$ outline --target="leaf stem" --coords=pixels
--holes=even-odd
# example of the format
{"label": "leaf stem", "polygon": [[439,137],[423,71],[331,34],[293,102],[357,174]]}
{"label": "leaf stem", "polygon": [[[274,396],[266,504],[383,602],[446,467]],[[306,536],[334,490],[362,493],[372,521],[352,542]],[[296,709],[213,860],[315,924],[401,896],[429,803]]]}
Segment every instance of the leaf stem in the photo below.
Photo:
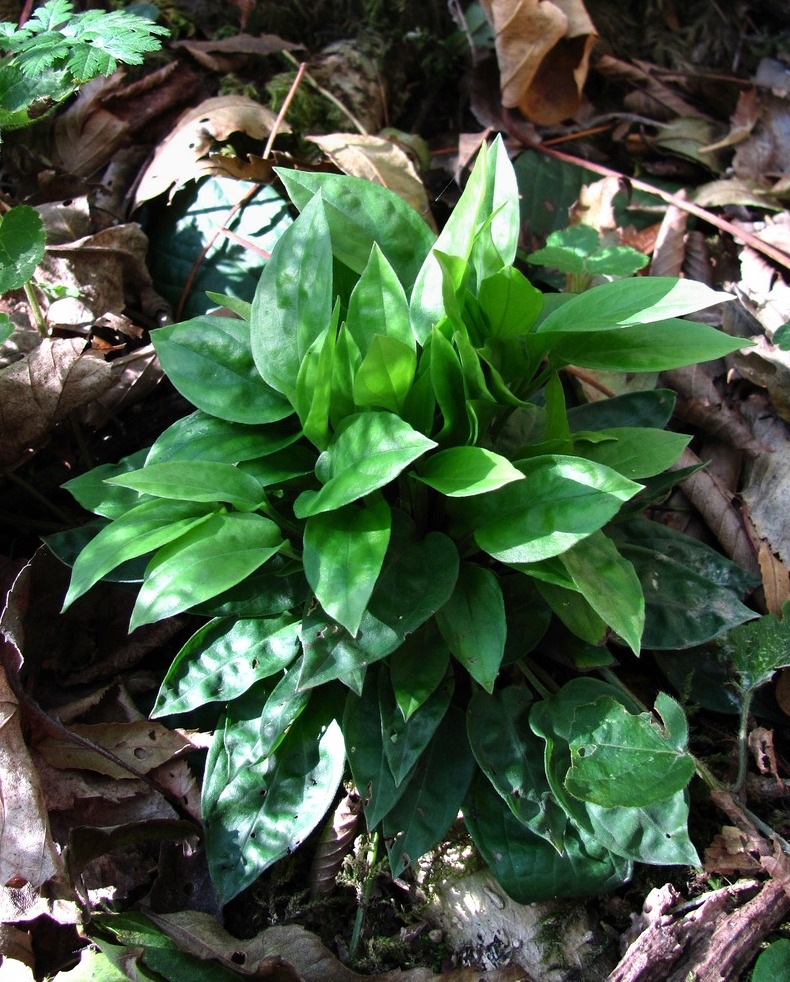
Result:
{"label": "leaf stem", "polygon": [[737,743],[738,749],[738,768],[735,780],[731,788],[732,792],[737,794],[742,788],[746,779],[748,756],[748,719],[754,690],[749,689],[742,697]]}
{"label": "leaf stem", "polygon": [[380,833],[377,829],[373,834],[367,852],[366,859],[367,871],[363,887],[362,896],[357,910],[349,947],[349,958],[353,960],[356,956],[359,947],[365,916],[369,903],[375,878],[374,871],[377,859],[380,839]]}
{"label": "leaf stem", "polygon": [[30,281],[26,281],[23,286],[24,291],[32,312],[35,324],[41,336],[45,338],[49,336],[49,329],[44,319],[38,299],[31,285]]}
{"label": "leaf stem", "polygon": [[526,656],[517,661],[516,664],[539,695],[545,699],[559,691],[559,686],[551,679],[546,674],[540,667],[535,664],[533,660]]}

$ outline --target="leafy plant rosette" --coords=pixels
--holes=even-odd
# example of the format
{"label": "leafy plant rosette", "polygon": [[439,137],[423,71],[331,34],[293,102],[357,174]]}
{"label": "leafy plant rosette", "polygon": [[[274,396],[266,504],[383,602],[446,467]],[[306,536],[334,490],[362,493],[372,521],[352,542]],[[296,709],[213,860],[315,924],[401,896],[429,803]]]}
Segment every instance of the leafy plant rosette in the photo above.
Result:
{"label": "leafy plant rosette", "polygon": [[327,812],[347,772],[364,799],[367,826],[381,831],[394,876],[435,845],[461,811],[472,838],[497,880],[518,901],[600,892],[627,880],[635,863],[696,864],[698,857],[687,833],[687,786],[694,769],[683,710],[665,693],[648,712],[620,687],[576,669],[614,663],[606,643],[671,649],[698,644],[755,615],[739,601],[749,577],[715,552],[638,515],[645,503],[665,493],[687,437],[663,430],[673,407],[670,392],[647,391],[568,409],[559,373],[567,366],[630,372],[663,370],[724,355],[744,343],[682,316],[729,298],[695,282],[654,277],[611,281],[578,295],[544,295],[514,266],[519,228],[518,191],[509,158],[500,140],[482,150],[462,197],[438,239],[411,207],[382,187],[343,175],[279,172],[299,216],[277,242],[251,305],[226,299],[237,317],[203,316],[153,332],[165,373],[197,410],[165,431],[150,449],[69,482],[76,499],[104,520],[74,561],[67,605],[104,577],[141,581],[131,628],[187,611],[209,617],[178,653],[157,695],[154,717],[215,709],[219,718],[205,768],[202,805],[209,865],[221,897],[230,899],[302,842]]}

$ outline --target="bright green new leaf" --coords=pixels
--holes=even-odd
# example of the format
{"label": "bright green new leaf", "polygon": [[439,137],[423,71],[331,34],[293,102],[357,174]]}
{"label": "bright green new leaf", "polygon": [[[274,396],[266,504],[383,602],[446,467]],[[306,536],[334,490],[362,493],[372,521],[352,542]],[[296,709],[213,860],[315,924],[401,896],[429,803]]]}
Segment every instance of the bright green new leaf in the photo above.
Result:
{"label": "bright green new leaf", "polygon": [[301,171],[279,168],[277,172],[294,204],[303,211],[314,195],[319,193],[323,196],[334,255],[359,275],[368,265],[372,247],[378,245],[406,291],[411,288],[424,259],[434,242],[435,236],[422,217],[394,192],[370,181],[335,174]]}
{"label": "bright green new leaf", "polygon": [[530,254],[527,258],[528,263],[551,267],[567,274],[582,274],[591,277],[596,274],[617,277],[629,276],[646,266],[649,261],[647,256],[628,246],[603,244],[599,234],[594,228],[584,225],[574,225],[555,231],[548,236],[545,247]]}
{"label": "bright green new leaf", "polygon": [[609,467],[631,479],[640,479],[654,476],[668,469],[677,462],[691,438],[683,434],[634,425],[597,430],[593,433],[581,432],[574,433],[574,449],[576,453]]}
{"label": "bright green new leaf", "polygon": [[355,636],[382,567],[390,538],[391,509],[382,496],[375,496],[362,506],[351,504],[330,512],[325,512],[309,517],[305,526],[303,560],[305,575],[323,610]]}
{"label": "bright green new leaf", "polygon": [[366,354],[354,378],[353,387],[353,399],[357,407],[388,410],[402,416],[405,403],[414,380],[417,364],[414,348],[393,337],[377,335],[371,341]]}
{"label": "bright green new leaf", "polygon": [[27,205],[17,205],[0,217],[0,294],[10,290],[20,289],[29,280],[36,268],[43,261],[46,237],[42,220],[37,210]]}
{"label": "bright green new leaf", "polygon": [[654,717],[647,713],[636,715],[629,713],[621,703],[607,696],[602,696],[593,703],[579,707],[575,712],[570,742],[571,764],[564,785],[574,797],[603,806],[643,807],[669,798],[686,787],[694,772],[694,759],[666,733],[662,732]]}
{"label": "bright green new leaf", "polygon": [[276,422],[290,415],[293,409],[283,397],[262,379],[253,361],[250,346],[250,325],[241,319],[203,315],[187,321],[152,331],[152,341],[165,372],[178,391],[196,407],[211,415],[235,422],[251,424]]}
{"label": "bright green new leaf", "polygon": [[481,308],[486,317],[490,330],[490,338],[494,341],[506,341],[528,333],[542,310],[544,300],[541,292],[535,288],[520,271],[511,266],[507,266],[486,279],[480,284],[478,299]]}
{"label": "bright green new leaf", "polygon": [[253,301],[250,334],[252,355],[261,379],[295,405],[297,380],[301,364],[310,347],[330,323],[334,300],[332,289],[332,248],[328,224],[321,197],[317,196],[302,209],[301,215],[279,238],[262,272]]}
{"label": "bright green new leaf", "polygon": [[216,507],[197,503],[156,499],[142,502],[101,530],[80,553],[73,566],[70,584],[63,606],[64,610],[102,578],[128,560],[150,553],[164,545],[180,538],[191,530],[204,523],[216,512]]}
{"label": "bright green new leaf", "polygon": [[317,492],[304,492],[294,503],[294,512],[298,518],[306,518],[319,513],[336,509],[357,500],[389,483],[408,466],[436,444],[393,414],[385,412],[367,412],[353,416],[318,460],[316,471],[324,486]]}
{"label": "bright green new leaf", "polygon": [[283,544],[280,530],[273,522],[257,514],[243,513],[228,513],[213,515],[174,542],[160,549],[151,560],[131,618],[130,629],[166,618],[189,609],[217,595],[238,583],[277,553]]}
{"label": "bright green new leaf", "polygon": [[425,347],[430,356],[430,380],[435,398],[443,419],[443,426],[436,436],[438,444],[466,444],[470,437],[470,425],[467,411],[464,373],[457,350],[439,327],[433,327],[429,345]]}
{"label": "bright green new leaf", "polygon": [[295,405],[306,437],[319,449],[325,449],[329,441],[329,422],[332,394],[333,367],[337,334],[337,327],[340,310],[338,301],[335,306],[330,324],[315,340],[305,354],[300,364],[296,382],[295,397]]}
{"label": "bright green new leaf", "polygon": [[615,330],[635,325],[644,325],[675,318],[704,309],[721,302],[735,299],[732,295],[714,290],[695,280],[653,276],[605,283],[572,297],[548,315],[536,328],[537,334],[595,332]]}
{"label": "bright green new leaf", "polygon": [[486,691],[491,692],[502,661],[507,630],[503,597],[498,579],[492,571],[472,563],[462,563],[452,596],[436,615],[437,624],[452,653]]}
{"label": "bright green new leaf", "polygon": [[256,682],[276,674],[289,665],[298,652],[298,624],[290,614],[274,618],[222,618],[213,620],[199,629],[178,652],[162,682],[151,716],[156,717],[189,711],[210,702],[227,702],[243,694]]}
{"label": "bright green new leaf", "polygon": [[558,555],[608,522],[619,510],[622,505],[640,490],[640,486],[604,466],[569,456],[552,455],[521,462],[520,467],[527,480],[512,483],[479,499],[478,511],[472,515],[475,540],[485,552],[506,563],[529,563]]}
{"label": "bright green new leaf", "polygon": [[189,461],[172,461],[147,465],[140,469],[108,478],[107,483],[119,485],[154,497],[199,502],[226,503],[241,511],[255,511],[263,501],[263,491],[259,482],[253,477],[231,464],[209,461],[204,461],[199,464]]}
{"label": "bright green new leaf", "polygon": [[371,344],[376,337],[383,336],[398,340],[414,351],[415,344],[410,325],[408,301],[400,281],[378,244],[374,242],[368,262],[353,290],[349,299],[346,326],[362,357],[366,355]]}
{"label": "bright green new leaf", "polygon": [[629,646],[635,654],[639,654],[642,633],[644,629],[645,605],[641,584],[632,564],[620,554],[611,539],[599,531],[582,540],[560,556],[560,560],[572,578],[575,586],[595,611]]}
{"label": "bright green new leaf", "polygon": [[463,497],[486,493],[511,482],[524,479],[523,473],[515,468],[505,457],[483,448],[467,446],[450,448],[432,455],[425,460],[415,477],[443,494],[453,497]]}
{"label": "bright green new leaf", "polygon": [[343,738],[339,725],[327,713],[319,700],[314,707],[313,700],[293,723],[282,741],[273,753],[240,770],[220,794],[212,808],[204,809],[205,839],[208,861],[214,883],[222,900],[227,902],[252,883],[264,870],[296,848],[315,827],[331,804],[344,771],[345,753]]}
{"label": "bright green new leaf", "polygon": [[114,519],[123,516],[140,503],[140,495],[132,489],[107,484],[109,478],[136,470],[144,465],[149,449],[144,449],[122,459],[116,464],[107,464],[101,465],[67,482],[63,485],[85,509],[107,518]]}
{"label": "bright green new leaf", "polygon": [[382,825],[392,875],[396,877],[410,864],[438,843],[457,816],[467,792],[474,773],[474,761],[466,736],[463,714],[452,706],[444,716],[432,740],[417,762],[415,771],[408,781],[408,793],[401,796],[383,819]]}
{"label": "bright green new leaf", "polygon": [[454,679],[452,671],[447,671],[442,682],[417,711],[406,721],[396,703],[389,675],[383,667],[379,672],[379,703],[384,753],[396,785],[400,785],[411,772],[418,759],[428,745],[447,711],[454,688]]}

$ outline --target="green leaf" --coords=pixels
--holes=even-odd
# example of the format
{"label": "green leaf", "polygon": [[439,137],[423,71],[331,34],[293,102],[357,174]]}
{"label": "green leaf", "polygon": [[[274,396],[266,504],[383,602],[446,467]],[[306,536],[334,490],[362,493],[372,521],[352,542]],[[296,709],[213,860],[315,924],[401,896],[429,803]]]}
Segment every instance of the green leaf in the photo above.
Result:
{"label": "green leaf", "polygon": [[136,491],[118,486],[108,485],[107,480],[112,477],[138,469],[144,465],[148,452],[147,448],[124,458],[116,464],[103,464],[63,484],[63,485],[85,509],[110,519],[121,517],[140,503],[140,496]]}
{"label": "green leaf", "polygon": [[263,491],[258,480],[231,464],[208,461],[202,461],[197,464],[191,461],[171,461],[151,464],[137,470],[107,478],[107,483],[120,485],[154,497],[199,502],[226,503],[242,511],[255,511],[263,502]]}
{"label": "green leaf", "polygon": [[439,633],[434,620],[430,620],[421,629],[409,636],[390,658],[391,683],[399,709],[404,720],[408,720],[425,702],[436,689],[445,676],[450,658],[449,648]]}
{"label": "green leaf", "polygon": [[604,806],[643,807],[668,798],[685,788],[694,773],[694,761],[685,749],[685,740],[680,746],[670,733],[664,733],[649,713],[633,715],[619,702],[608,696],[603,696],[593,703],[579,707],[575,712],[570,742],[571,764],[565,780],[566,789],[577,798]]}
{"label": "green leaf", "polygon": [[379,700],[384,754],[396,785],[400,785],[411,772],[418,759],[430,742],[447,711],[454,688],[454,677],[451,669],[446,672],[442,683],[435,689],[418,710],[406,721],[397,706],[388,672],[383,667],[379,673]]}
{"label": "green leaf", "polygon": [[647,427],[629,426],[597,430],[592,433],[580,432],[574,435],[574,452],[609,467],[628,478],[637,479],[655,476],[670,468],[680,457],[691,438],[685,435]]}
{"label": "green leaf", "polygon": [[21,288],[31,277],[37,266],[43,261],[46,237],[42,220],[37,210],[27,205],[17,205],[0,217],[0,293]]}
{"label": "green leaf", "polygon": [[178,391],[196,407],[211,415],[235,422],[251,424],[276,422],[290,415],[293,409],[282,396],[261,379],[253,361],[250,348],[250,326],[244,320],[204,315],[185,322],[152,331],[152,341],[166,374]]}
{"label": "green leaf", "polygon": [[[483,145],[463,193],[435,244],[434,249],[466,261],[471,257],[476,241],[486,225],[490,226],[489,237],[497,256],[497,268],[511,263],[514,257],[519,232],[518,193],[515,176],[502,140],[498,137],[490,148]],[[419,343],[424,343],[445,312],[443,297],[443,272],[433,250],[428,255],[418,275],[410,300],[412,327]],[[481,278],[494,273],[498,269],[487,269]]]}
{"label": "green leaf", "polygon": [[644,427],[663,429],[671,419],[676,399],[675,393],[667,389],[652,389],[641,391],[637,391],[569,408],[568,417],[571,432],[607,430],[611,428]]}
{"label": "green leaf", "polygon": [[279,530],[273,522],[257,514],[243,513],[215,514],[173,543],[160,549],[151,560],[131,618],[130,629],[165,618],[192,608],[238,583],[277,553],[283,544]]}
{"label": "green leaf", "polygon": [[321,198],[317,195],[303,210],[300,216],[280,237],[263,269],[253,301],[251,321],[251,350],[261,379],[295,405],[298,373],[307,351],[330,323],[333,305],[332,280],[332,250],[328,223]]}
{"label": "green leaf", "polygon": [[619,510],[623,502],[629,500],[641,487],[602,465],[569,456],[550,455],[521,462],[519,466],[527,480],[514,482],[480,499],[479,511],[471,515],[476,543],[486,552],[505,563],[528,563],[558,555],[608,522]]}
{"label": "green leaf", "polygon": [[414,351],[415,344],[410,325],[408,303],[404,289],[378,243],[374,242],[369,259],[350,296],[346,321],[346,327],[363,358],[367,355],[369,347],[375,338],[386,337],[399,341]]}
{"label": "green leaf", "polygon": [[470,785],[474,771],[474,761],[466,736],[463,714],[452,706],[445,715],[428,747],[422,754],[408,783],[408,794],[403,794],[384,817],[382,824],[392,876],[398,877],[409,864],[417,860],[440,840],[457,816]]}
{"label": "green leaf", "polygon": [[[591,645],[598,646],[605,642],[607,622],[596,612],[587,599],[573,589],[568,589],[539,576],[537,586],[540,594],[560,621],[576,636]],[[526,569],[520,564],[519,568]]]}
{"label": "green leaf", "polygon": [[309,517],[305,526],[303,561],[306,578],[325,612],[355,636],[382,567],[390,536],[391,514],[389,506],[381,496],[372,497],[363,507],[352,504],[331,512],[325,512]]}
{"label": "green leaf", "polygon": [[520,271],[511,266],[507,266],[498,272],[484,279],[479,288],[478,300],[490,328],[490,338],[495,341],[505,341],[522,336],[531,330],[542,309],[544,301],[543,294],[533,286]]}
{"label": "green leaf", "polygon": [[405,344],[396,338],[378,335],[371,341],[366,354],[354,378],[353,387],[353,400],[359,408],[369,407],[388,410],[401,416],[415,376],[417,363],[416,354],[412,346]]}
{"label": "green leaf", "polygon": [[128,560],[145,555],[166,544],[178,539],[207,522],[216,511],[216,506],[202,506],[198,503],[163,500],[154,500],[141,503],[102,529],[81,552],[74,563],[70,584],[63,606],[64,610],[106,575]]}
{"label": "green leaf", "polygon": [[751,692],[769,681],[777,670],[790,665],[790,603],[784,603],[781,620],[771,614],[767,614],[749,623],[735,627],[719,640],[718,645],[721,656],[732,664],[739,677],[739,686],[743,693]]}
{"label": "green leaf", "polygon": [[751,977],[751,982],[776,982],[783,977],[790,977],[790,939],[780,938],[772,943],[764,950],[760,954],[755,964]]}
{"label": "green leaf", "polygon": [[439,327],[433,327],[426,350],[430,354],[430,380],[435,398],[443,418],[443,427],[437,435],[438,443],[465,444],[470,436],[470,427],[467,413],[464,374],[460,359],[454,347]]}
{"label": "green leaf", "polygon": [[348,760],[355,786],[364,802],[364,808],[367,827],[373,831],[407,789],[408,781],[396,786],[384,750],[382,729],[378,697],[378,673],[374,670],[368,672],[361,695],[350,692],[346,699],[342,725]]}
{"label": "green leaf", "polygon": [[244,617],[267,617],[299,607],[307,600],[310,590],[302,571],[288,563],[280,556],[275,556],[263,568],[256,571],[236,585],[199,604],[193,611],[204,616],[215,617],[235,616]]}
{"label": "green leaf", "polygon": [[256,682],[276,674],[290,664],[298,652],[298,622],[289,614],[274,618],[223,618],[213,620],[201,628],[188,640],[175,657],[162,683],[151,716],[156,717],[189,711],[210,702],[226,702],[243,694]]}
{"label": "green leaf", "polygon": [[199,410],[175,422],[158,437],[145,459],[146,466],[179,460],[210,461],[232,464],[268,455],[289,446],[299,438],[300,432],[293,417],[280,423],[273,423],[263,426],[250,426],[218,418]]}
{"label": "green leaf", "polygon": [[605,283],[572,297],[548,315],[536,328],[536,334],[597,332],[614,330],[636,325],[644,325],[683,316],[735,298],[730,294],[716,291],[695,280],[653,276]]}
{"label": "green leaf", "polygon": [[305,353],[298,370],[294,398],[294,402],[306,437],[319,449],[325,449],[329,441],[329,418],[331,405],[333,369],[337,332],[337,320],[339,316],[339,300],[334,309],[330,324],[315,340]]}
{"label": "green leaf", "polygon": [[628,246],[602,244],[600,236],[596,230],[587,225],[574,225],[564,229],[553,232],[548,236],[545,247],[526,257],[529,263],[552,267],[566,274],[605,275],[617,277],[629,276],[646,266],[649,261],[647,256]]}
{"label": "green leaf", "polygon": [[[424,259],[436,237],[423,219],[398,195],[386,188],[362,179],[327,173],[314,173],[277,168],[276,172],[284,184],[291,200],[302,211],[315,194],[320,193],[323,198],[335,256],[358,274],[362,274],[368,264],[374,244],[378,245],[406,291],[411,288]],[[387,236],[381,233],[386,228]]]}
{"label": "green leaf", "polygon": [[614,889],[630,879],[632,868],[631,864],[597,845],[590,837],[584,837],[571,825],[567,827],[562,855],[549,843],[517,820],[509,809],[502,807],[502,800],[482,774],[478,773],[464,808],[465,821],[474,842],[495,878],[510,897],[518,903],[527,904],[564,897],[595,896]]}
{"label": "green leaf", "polygon": [[298,518],[306,518],[319,513],[340,508],[389,483],[409,465],[436,444],[391,413],[381,412],[366,412],[351,417],[319,459],[316,470],[324,485],[319,492],[304,492],[294,503],[294,512]]}
{"label": "green leaf", "polygon": [[[658,372],[719,358],[749,345],[743,338],[732,338],[705,324],[677,319],[629,326],[620,330],[547,336],[552,357],[582,367],[607,371],[630,372]],[[629,284],[634,281],[626,280],[618,283]]]}
{"label": "green leaf", "polygon": [[632,563],[641,583],[645,601],[645,627],[642,639],[642,647],[656,649],[678,649],[701,644],[758,615],[740,602],[740,596],[755,583],[754,578],[709,547],[662,525],[642,519],[633,519],[608,530],[623,557]]}
{"label": "green leaf", "polygon": [[203,815],[207,856],[212,879],[222,900],[227,902],[252,883],[263,871],[295,849],[317,825],[331,804],[343,774],[345,759],[343,736],[338,724],[320,702],[312,701],[293,723],[275,752],[240,770]]}
{"label": "green leaf", "polygon": [[491,693],[502,661],[507,630],[503,597],[498,579],[491,570],[468,562],[462,563],[453,593],[445,605],[436,612],[437,624],[453,655],[485,690]]}
{"label": "green leaf", "polygon": [[8,314],[0,312],[0,345],[4,344],[12,334],[14,330],[14,324],[11,320]]}
{"label": "green leaf", "polygon": [[640,582],[632,564],[623,558],[612,541],[601,532],[595,532],[561,555],[560,560],[570,575],[576,587],[599,616],[628,644],[635,654],[639,653],[645,617],[645,603]]}
{"label": "green leaf", "polygon": [[528,719],[533,697],[527,688],[511,686],[491,693],[475,692],[467,708],[467,733],[472,750],[479,766],[518,821],[562,853],[568,817],[552,798],[543,765],[543,744],[530,729]]}
{"label": "green leaf", "polygon": [[462,497],[486,493],[513,481],[523,480],[525,476],[504,457],[491,451],[478,447],[467,446],[450,448],[434,454],[426,459],[415,476],[421,481],[447,496]]}
{"label": "green leaf", "polygon": [[243,461],[239,465],[239,470],[252,476],[264,488],[285,483],[291,479],[313,473],[317,456],[313,448],[301,442],[272,453],[264,457]]}

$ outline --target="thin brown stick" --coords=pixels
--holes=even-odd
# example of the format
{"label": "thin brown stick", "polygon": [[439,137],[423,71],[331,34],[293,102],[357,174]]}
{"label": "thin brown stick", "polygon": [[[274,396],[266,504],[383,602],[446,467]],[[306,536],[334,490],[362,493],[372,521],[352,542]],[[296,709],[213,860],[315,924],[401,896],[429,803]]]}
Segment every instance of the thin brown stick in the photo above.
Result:
{"label": "thin brown stick", "polygon": [[790,271],[790,255],[768,243],[762,241],[754,235],[690,201],[615,170],[551,148],[538,143],[525,142],[526,147],[569,164],[586,169],[605,177],[614,177],[629,182],[634,188],[659,197],[664,201],[692,214],[735,238],[740,239],[744,244],[766,256]]}
{"label": "thin brown stick", "polygon": [[301,62],[294,80],[279,111],[266,143],[263,153],[263,159],[268,159],[272,148],[273,143],[279,131],[286,114],[306,72],[306,62]]}

